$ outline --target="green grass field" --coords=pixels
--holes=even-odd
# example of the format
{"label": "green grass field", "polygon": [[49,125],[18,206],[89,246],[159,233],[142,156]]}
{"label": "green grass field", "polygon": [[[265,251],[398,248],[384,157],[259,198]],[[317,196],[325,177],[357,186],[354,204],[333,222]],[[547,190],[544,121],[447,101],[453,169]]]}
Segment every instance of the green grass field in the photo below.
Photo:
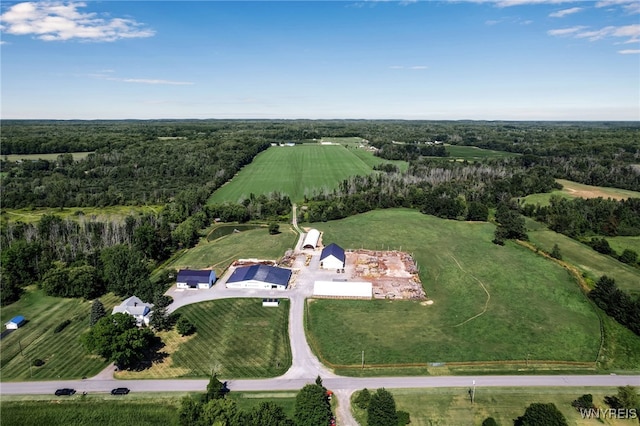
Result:
{"label": "green grass field", "polygon": [[[78,379],[85,376],[90,377],[101,371],[107,364],[102,358],[87,354],[79,340],[80,335],[89,329],[90,303],[79,299],[58,298],[47,296],[40,290],[29,288],[25,295],[17,302],[2,308],[1,315],[2,324],[16,315],[23,315],[28,322],[23,326],[2,339],[0,343],[0,375],[2,381],[49,380],[58,378],[65,379]],[[121,300],[110,294],[100,298],[108,312]],[[55,327],[67,319],[72,320],[71,324],[58,333],[54,333]],[[42,367],[30,367],[30,363],[37,358],[46,362]]]}
{"label": "green grass field", "polygon": [[[43,159],[41,160],[55,161],[61,153],[49,153],[47,154],[19,154],[3,155],[2,158],[4,160],[13,162],[21,160],[26,160],[24,161]],[[93,152],[73,152],[72,155],[74,160],[76,161],[84,159]]]}
{"label": "green grass field", "polygon": [[[563,259],[577,267],[588,277],[596,282],[603,274],[615,279],[619,288],[634,294],[640,294],[640,269],[625,264],[609,256],[600,254],[588,246],[561,234],[557,233],[539,225],[528,218],[526,222],[530,240],[538,247],[550,253],[555,243],[559,246]],[[632,237],[619,237],[623,239]]]}
{"label": "green grass field", "polygon": [[282,224],[280,228],[280,234],[270,235],[266,228],[254,229],[230,234],[210,242],[203,238],[198,245],[184,252],[169,262],[164,266],[177,269],[192,268],[206,268],[213,267],[219,277],[233,261],[240,258],[278,259],[283,256],[286,250],[294,248],[298,235],[291,226]]}
{"label": "green grass field", "polygon": [[[596,313],[571,276],[563,268],[511,242],[502,247],[492,243],[494,226],[487,223],[472,223],[443,220],[411,210],[395,209],[370,212],[342,220],[311,225],[324,232],[324,243],[335,242],[345,248],[398,249],[414,254],[420,268],[420,275],[428,297],[434,300],[434,305],[425,306],[415,301],[385,301],[317,300],[309,304],[309,328],[312,339],[323,358],[334,364],[345,365],[360,365],[361,351],[365,350],[365,362],[371,364],[398,364],[463,361],[534,360],[594,362],[600,345],[599,321]],[[483,284],[490,295],[488,303]]]}
{"label": "green grass field", "polygon": [[512,157],[520,155],[520,154],[502,151],[498,151],[480,148],[473,146],[450,145],[446,145],[446,149],[450,154],[450,159],[455,159],[471,161],[486,159],[498,159]]}
{"label": "green grass field", "polygon": [[261,299],[246,299],[227,299],[203,302],[183,307],[177,311],[191,321],[198,329],[194,335],[181,337],[174,331],[161,333],[161,338],[166,345],[163,351],[169,355],[163,362],[157,363],[150,368],[141,372],[125,371],[116,373],[116,378],[125,379],[207,378],[211,376],[212,372],[226,379],[237,378],[253,378],[274,377],[285,373],[291,364],[291,357],[288,333],[288,321],[289,303],[288,299],[282,299],[279,308],[263,308]]}
{"label": "green grass field", "polygon": [[[493,417],[499,425],[512,425],[514,419],[523,414],[527,406],[535,402],[554,403],[571,425],[587,426],[604,424],[617,426],[637,424],[637,420],[607,420],[603,422],[593,419],[583,419],[578,411],[570,403],[585,393],[592,393],[595,405],[604,409],[609,407],[602,401],[605,396],[617,394],[617,388],[598,387],[594,388],[566,388],[562,387],[542,388],[483,388],[481,377],[476,382],[475,402],[471,404],[467,388],[421,389],[390,389],[396,403],[396,409],[410,413],[411,426],[456,425],[479,425],[488,417]],[[366,424],[366,413],[352,404],[352,408],[355,417],[362,426]],[[473,385],[470,379],[469,386]]]}
{"label": "green grass field", "polygon": [[135,216],[141,214],[148,214],[157,213],[161,210],[162,206],[108,206],[106,207],[82,207],[66,208],[62,210],[57,208],[19,209],[2,209],[1,214],[2,221],[20,221],[26,223],[33,223],[39,221],[41,217],[48,214],[52,214],[64,219],[68,218],[75,219],[82,217],[86,219],[93,218],[97,220],[113,220],[119,218],[123,218],[129,215]]}
{"label": "green grass field", "polygon": [[622,254],[625,249],[634,250],[640,257],[640,236],[620,236],[616,237],[603,237],[608,241],[610,245],[618,254]]}
{"label": "green grass field", "polygon": [[[343,180],[350,176],[357,175],[366,175],[372,173],[371,164],[376,160],[371,153],[364,161],[361,157],[368,153],[355,154],[356,149],[348,149],[341,145],[334,145],[326,146],[306,144],[293,147],[272,147],[256,156],[252,163],[246,166],[229,182],[214,192],[209,201],[210,203],[237,202],[244,198],[248,198],[250,193],[259,194],[265,194],[276,191],[287,194],[294,201],[302,200],[305,195],[310,195],[315,191],[326,189],[334,189]],[[385,162],[381,158],[379,162]]]}
{"label": "green grass field", "polygon": [[542,206],[547,206],[552,195],[557,195],[566,198],[575,198],[579,197],[586,198],[598,198],[596,197],[619,199],[636,198],[640,198],[640,192],[608,187],[603,187],[587,185],[563,179],[557,179],[555,180],[563,186],[562,190],[557,190],[547,193],[532,194],[522,198],[525,204],[539,204]]}

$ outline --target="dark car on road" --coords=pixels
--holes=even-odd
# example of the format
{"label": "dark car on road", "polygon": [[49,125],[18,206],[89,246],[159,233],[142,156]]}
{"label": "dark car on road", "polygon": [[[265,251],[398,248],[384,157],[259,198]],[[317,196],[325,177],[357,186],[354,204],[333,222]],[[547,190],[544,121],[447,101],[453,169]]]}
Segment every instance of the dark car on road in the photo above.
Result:
{"label": "dark car on road", "polygon": [[131,391],[127,388],[121,387],[120,388],[116,388],[111,390],[111,394],[114,395],[125,395],[129,393]]}
{"label": "dark car on road", "polygon": [[55,391],[55,395],[58,396],[68,396],[72,395],[76,393],[76,391],[75,389],[67,388],[61,388],[63,389],[58,389]]}

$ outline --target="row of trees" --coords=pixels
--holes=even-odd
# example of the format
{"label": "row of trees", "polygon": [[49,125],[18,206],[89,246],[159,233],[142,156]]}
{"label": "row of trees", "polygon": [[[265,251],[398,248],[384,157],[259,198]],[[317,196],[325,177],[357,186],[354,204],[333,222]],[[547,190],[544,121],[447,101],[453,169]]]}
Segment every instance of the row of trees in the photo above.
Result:
{"label": "row of trees", "polygon": [[594,289],[589,292],[589,296],[596,304],[599,307],[618,322],[626,327],[639,336],[640,336],[640,297],[633,297],[618,288],[614,279],[605,275],[598,280]]}
{"label": "row of trees", "polygon": [[402,426],[411,423],[410,414],[406,412],[396,410],[396,406],[394,398],[390,392],[383,388],[379,388],[372,394],[366,387],[355,395],[353,402],[358,408],[366,411],[367,415],[367,426]]}

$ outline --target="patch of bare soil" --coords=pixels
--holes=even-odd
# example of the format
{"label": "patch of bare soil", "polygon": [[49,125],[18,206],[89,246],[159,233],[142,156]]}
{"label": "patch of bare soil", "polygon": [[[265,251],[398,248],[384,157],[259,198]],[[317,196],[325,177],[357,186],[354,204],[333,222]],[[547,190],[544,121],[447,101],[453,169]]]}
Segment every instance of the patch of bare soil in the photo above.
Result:
{"label": "patch of bare soil", "polygon": [[374,297],[382,299],[401,299],[422,300],[426,298],[418,273],[418,269],[413,258],[409,254],[398,251],[355,250],[346,252],[347,264],[353,266],[352,278],[363,281],[372,282]]}

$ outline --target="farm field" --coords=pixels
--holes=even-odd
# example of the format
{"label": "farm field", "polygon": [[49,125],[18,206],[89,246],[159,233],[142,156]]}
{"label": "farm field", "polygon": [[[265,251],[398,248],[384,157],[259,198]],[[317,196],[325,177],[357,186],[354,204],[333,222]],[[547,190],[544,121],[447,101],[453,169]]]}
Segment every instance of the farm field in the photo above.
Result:
{"label": "farm field", "polygon": [[[87,354],[79,339],[82,334],[89,329],[90,303],[82,300],[51,297],[31,286],[22,298],[17,302],[2,308],[1,315],[2,324],[16,315],[23,315],[28,322],[19,329],[4,337],[0,342],[0,375],[2,381],[50,380],[57,378],[66,379],[78,379],[85,376],[90,377],[101,371],[108,364],[101,358]],[[110,293],[100,298],[108,313],[121,300],[114,295]],[[72,320],[71,324],[58,333],[54,333],[54,328],[67,319]],[[30,367],[30,363],[36,359],[42,359],[46,363],[40,367]]]}
{"label": "farm field", "polygon": [[372,172],[371,166],[354,154],[352,149],[348,149],[341,145],[322,146],[318,145],[300,145],[292,147],[272,147],[256,156],[252,163],[246,166],[229,182],[214,192],[208,203],[236,202],[249,197],[250,193],[259,194],[266,194],[277,191],[288,195],[294,201],[302,200],[305,195],[325,189],[334,189],[343,180],[350,176],[357,175],[366,175]]}
{"label": "farm field", "polygon": [[172,339],[163,339],[167,346],[163,350],[172,355],[164,362],[154,364],[150,369],[139,372],[125,371],[116,373],[116,378],[127,379],[150,378],[209,378],[213,372],[225,378],[251,378],[274,377],[285,373],[291,364],[291,356],[288,333],[288,321],[289,303],[287,299],[282,299],[279,308],[262,308],[262,299],[246,299],[242,298],[208,301],[182,307],[176,311],[186,317],[196,326],[197,332],[191,336],[180,337],[177,333],[171,331]]}
{"label": "farm field", "polygon": [[105,207],[80,207],[66,208],[62,210],[58,208],[19,209],[2,209],[1,214],[2,221],[20,221],[26,223],[33,223],[38,221],[45,215],[52,214],[63,219],[69,218],[74,219],[83,218],[87,220],[95,218],[96,220],[122,218],[123,220],[126,216],[150,213],[157,213],[161,210],[162,206],[107,206]]}
{"label": "farm field", "polygon": [[480,148],[473,146],[451,145],[446,144],[446,149],[450,154],[449,159],[454,159],[472,161],[486,159],[499,159],[518,156],[520,154],[503,151],[498,151]]}
{"label": "farm field", "polygon": [[365,364],[400,364],[465,361],[522,360],[569,361],[591,363],[595,362],[600,344],[599,320],[596,313],[569,273],[559,266],[511,242],[502,247],[492,243],[494,226],[487,223],[472,223],[443,220],[411,210],[391,209],[371,212],[332,222],[311,224],[324,232],[324,243],[335,242],[345,248],[396,249],[412,253],[417,261],[425,291],[434,304],[428,307],[418,301],[386,301],[314,300],[308,307],[308,325],[314,346],[324,360],[336,365],[361,365],[361,351],[365,350]]}
{"label": "farm field", "polygon": [[[397,410],[409,412],[412,426],[451,425],[479,425],[488,417],[493,417],[499,425],[512,425],[514,419],[523,414],[527,406],[535,402],[554,403],[571,425],[586,426],[605,425],[620,426],[637,424],[637,420],[613,420],[599,421],[595,419],[583,419],[578,411],[570,403],[585,393],[592,393],[595,406],[602,408],[609,408],[603,401],[605,396],[617,394],[617,388],[600,387],[596,388],[563,388],[559,387],[545,388],[483,388],[481,377],[477,381],[474,403],[472,406],[468,392],[469,388],[419,389],[390,389],[396,403]],[[354,415],[361,425],[365,425],[366,413],[352,404]]]}
{"label": "farm field", "polygon": [[608,187],[602,187],[587,185],[563,179],[555,179],[564,187],[560,190],[555,190],[549,193],[532,194],[522,198],[525,204],[539,204],[543,206],[549,205],[549,201],[552,195],[556,195],[567,198],[575,198],[579,197],[586,198],[595,198],[599,197],[616,199],[618,200],[630,198],[640,198],[640,192]]}
{"label": "farm field", "polygon": [[194,269],[212,268],[216,271],[217,277],[221,275],[234,260],[241,258],[277,259],[283,256],[286,250],[295,248],[298,235],[290,225],[281,224],[279,234],[270,235],[266,228],[253,229],[227,235],[212,241],[208,241],[204,238],[194,247],[177,256],[165,266],[177,269],[196,268]]}
{"label": "farm field", "polygon": [[[64,153],[46,153],[44,154],[15,154],[3,155],[2,158],[3,160],[13,162],[21,160],[30,161],[37,160],[39,159],[51,161],[55,161],[59,155],[66,154]],[[73,159],[76,161],[84,159],[93,152],[72,152]]]}
{"label": "farm field", "polygon": [[[555,232],[527,218],[526,222],[530,241],[541,249],[550,252],[555,244],[559,246],[563,259],[577,267],[588,277],[595,281],[604,275],[614,278],[619,288],[634,294],[640,294],[640,269],[625,264],[609,256],[598,253],[590,247],[561,234]],[[618,237],[622,238],[634,238],[632,237]]]}
{"label": "farm field", "polygon": [[616,253],[621,254],[626,249],[633,250],[640,255],[640,236],[625,236],[609,237],[603,236],[609,243],[612,249],[616,250]]}

